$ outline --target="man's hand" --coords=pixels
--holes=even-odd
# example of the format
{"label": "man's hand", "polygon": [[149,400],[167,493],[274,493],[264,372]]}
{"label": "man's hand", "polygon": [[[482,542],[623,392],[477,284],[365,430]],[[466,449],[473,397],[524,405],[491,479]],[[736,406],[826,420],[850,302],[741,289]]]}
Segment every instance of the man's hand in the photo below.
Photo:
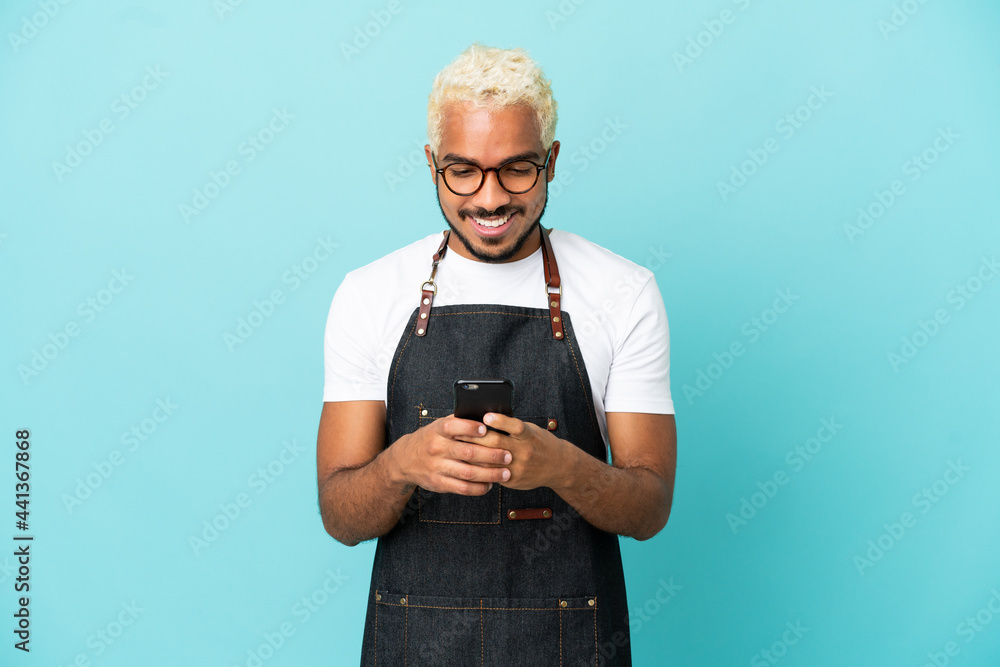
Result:
{"label": "man's hand", "polygon": [[613,466],[590,455],[578,447],[533,424],[495,413],[489,413],[483,417],[486,424],[510,435],[492,432],[463,440],[511,452],[510,478],[502,484],[512,489],[528,490],[543,486],[549,487],[568,503],[585,519],[599,529],[644,540],[658,533],[666,523],[671,509],[676,463],[676,428],[673,414],[608,413],[607,423]]}
{"label": "man's hand", "polygon": [[503,486],[519,490],[529,490],[545,486],[554,488],[558,486],[555,478],[565,470],[568,443],[535,424],[497,413],[487,413],[484,417],[485,424],[509,435],[493,431],[473,437],[462,436],[467,442],[510,453],[507,468],[510,472],[509,479],[500,480]]}
{"label": "man's hand", "polygon": [[411,486],[418,486],[428,491],[474,496],[485,495],[494,483],[506,482],[513,472],[504,466],[511,461],[511,453],[497,445],[490,446],[476,443],[478,437],[489,437],[484,425],[474,421],[461,419],[450,415],[436,420],[399,440],[389,448],[389,469],[393,480]]}

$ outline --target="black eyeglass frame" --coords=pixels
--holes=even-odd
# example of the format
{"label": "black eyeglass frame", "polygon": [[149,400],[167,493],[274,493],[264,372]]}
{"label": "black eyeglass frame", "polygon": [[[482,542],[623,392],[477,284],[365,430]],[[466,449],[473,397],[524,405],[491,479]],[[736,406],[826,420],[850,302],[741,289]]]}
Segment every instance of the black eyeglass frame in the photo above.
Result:
{"label": "black eyeglass frame", "polygon": [[[436,164],[436,157],[432,152],[432,158],[435,172],[440,175],[447,189],[457,196],[472,196],[479,192],[485,183],[487,175],[491,171],[496,173],[498,183],[507,193],[517,195],[527,193],[537,185],[538,177],[541,171],[547,169],[553,147],[549,147],[544,165],[539,165],[530,160],[520,158],[507,161],[497,167],[487,168],[468,162],[455,162],[440,168]],[[471,193],[458,193],[450,186],[444,173],[446,169],[457,164],[465,164],[478,168],[481,173],[481,181],[477,188]],[[536,171],[534,180],[531,186],[521,191],[512,191],[504,185],[500,176],[500,170],[509,165],[517,162],[526,162],[535,167]]]}

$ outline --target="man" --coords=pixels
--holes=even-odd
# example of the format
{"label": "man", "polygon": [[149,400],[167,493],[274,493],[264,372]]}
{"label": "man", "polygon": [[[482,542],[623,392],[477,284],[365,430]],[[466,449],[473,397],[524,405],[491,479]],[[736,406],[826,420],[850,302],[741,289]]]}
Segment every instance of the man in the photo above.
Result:
{"label": "man", "polygon": [[[348,546],[378,537],[362,650],[362,664],[523,665],[631,664],[626,595],[617,535],[647,540],[664,527],[670,511],[675,472],[676,436],[669,386],[668,331],[663,302],[651,272],[573,234],[539,226],[560,148],[555,140],[556,108],[549,83],[524,51],[472,46],[436,77],[429,103],[427,161],[448,231],[422,239],[347,275],[333,298],[325,340],[326,379],[317,450],[320,510],[327,533]],[[513,380],[514,417],[487,413],[483,423],[453,417],[453,381],[489,377]]]}

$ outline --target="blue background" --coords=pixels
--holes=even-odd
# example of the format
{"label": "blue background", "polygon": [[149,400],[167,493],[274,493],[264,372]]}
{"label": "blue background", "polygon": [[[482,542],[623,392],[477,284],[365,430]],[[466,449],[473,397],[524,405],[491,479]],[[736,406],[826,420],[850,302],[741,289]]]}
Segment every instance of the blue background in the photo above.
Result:
{"label": "blue background", "polygon": [[[263,665],[357,664],[374,542],[348,549],[325,535],[317,512],[314,445],[322,397],[322,335],[330,300],[344,273],[444,226],[423,163],[427,95],[434,75],[472,42],[528,49],[554,83],[562,151],[546,219],[655,270],[670,320],[679,457],[673,514],[665,531],[646,543],[622,539],[637,665],[890,665],[1000,665],[1000,500],[997,408],[1000,283],[988,268],[1000,250],[997,216],[1000,85],[1000,7],[990,0],[629,2],[399,3],[356,3],[70,2],[3,2],[0,59],[2,356],[5,534],[13,536],[13,432],[31,430],[31,655],[12,649],[14,558],[0,557],[5,665],[248,665],[272,633],[291,629]],[[237,344],[227,337],[276,289],[282,302]],[[196,215],[182,213],[232,160],[239,169]],[[69,172],[56,166],[82,143],[85,154]],[[324,261],[308,262],[321,240],[338,246]],[[784,313],[767,312],[785,290],[795,298]],[[224,527],[201,546],[191,546],[213,521]],[[266,133],[276,111],[290,114],[280,132]],[[257,134],[271,142],[255,153],[243,143]],[[861,208],[881,216],[854,230]],[[313,269],[306,280],[289,279],[295,265]],[[146,439],[122,441],[134,426]],[[781,120],[798,113],[794,134]],[[927,152],[925,171],[911,161]],[[793,452],[812,445],[808,461]]]}

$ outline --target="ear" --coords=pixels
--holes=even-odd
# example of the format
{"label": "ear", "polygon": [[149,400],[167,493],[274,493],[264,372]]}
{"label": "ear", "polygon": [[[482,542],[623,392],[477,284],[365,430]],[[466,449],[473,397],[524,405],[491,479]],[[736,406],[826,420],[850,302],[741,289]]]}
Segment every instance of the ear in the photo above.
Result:
{"label": "ear", "polygon": [[547,170],[547,181],[550,182],[555,179],[555,164],[559,153],[560,145],[559,141],[553,141],[551,149],[551,153]]}
{"label": "ear", "polygon": [[434,169],[434,163],[432,157],[432,153],[430,145],[426,144],[424,148],[425,151],[426,161],[429,168],[432,181],[436,185],[437,172]]}

